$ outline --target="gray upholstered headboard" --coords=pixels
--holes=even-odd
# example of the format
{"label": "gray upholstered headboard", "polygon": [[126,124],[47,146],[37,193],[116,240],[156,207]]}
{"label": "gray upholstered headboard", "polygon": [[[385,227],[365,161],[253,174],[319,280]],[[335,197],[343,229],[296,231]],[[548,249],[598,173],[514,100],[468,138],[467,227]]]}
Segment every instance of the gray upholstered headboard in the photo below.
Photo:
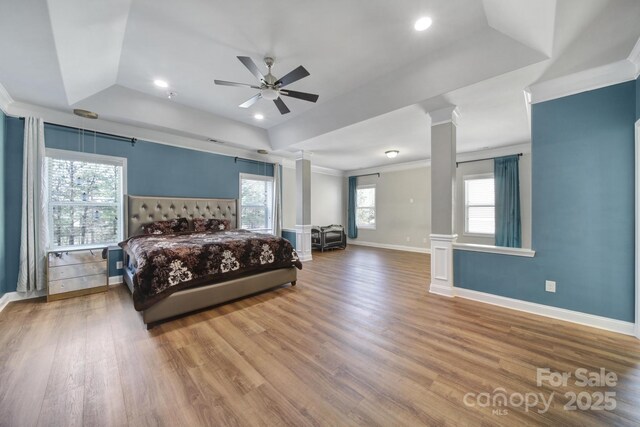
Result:
{"label": "gray upholstered headboard", "polygon": [[190,221],[195,218],[213,218],[230,220],[232,229],[237,227],[236,208],[236,199],[216,199],[140,196],[126,195],[127,237],[139,234],[143,225],[156,221],[178,218],[186,218]]}

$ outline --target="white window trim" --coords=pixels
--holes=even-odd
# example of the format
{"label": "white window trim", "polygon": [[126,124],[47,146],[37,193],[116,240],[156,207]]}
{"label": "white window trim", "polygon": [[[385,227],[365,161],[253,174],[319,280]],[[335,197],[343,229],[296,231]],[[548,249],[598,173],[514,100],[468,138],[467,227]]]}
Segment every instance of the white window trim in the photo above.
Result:
{"label": "white window trim", "polygon": [[[494,173],[483,173],[479,174],[464,175],[463,178],[464,206],[463,205],[464,213],[464,229],[463,236],[471,237],[475,237],[488,238],[495,237],[495,233],[486,233],[468,232],[468,219],[469,221],[468,214],[467,193],[466,180],[491,179],[495,179]],[[494,222],[495,220],[495,197],[493,206],[494,208]],[[490,205],[474,205],[474,207],[479,207],[488,206]]]}
{"label": "white window trim", "polygon": [[[118,234],[119,241],[124,240],[125,230],[125,203],[128,192],[127,185],[127,158],[99,154],[49,148],[45,148],[45,157],[71,161],[81,161],[113,165],[122,167],[122,199],[120,205],[119,216],[120,220]],[[53,250],[57,251],[71,249],[88,249],[112,246],[120,242],[110,242],[98,245],[52,246],[53,238],[53,229],[48,222],[49,231],[47,250],[49,251]],[[47,209],[49,202],[47,199]],[[47,223],[50,218],[46,218]]]}
{"label": "white window trim", "polygon": [[[359,229],[376,230],[377,222],[377,184],[363,184],[356,186],[356,227]],[[374,209],[374,224],[372,225],[367,224],[363,225],[357,224],[357,212],[359,208],[357,204],[357,190],[362,189],[368,189],[373,187],[374,191],[375,189],[373,211]],[[371,208],[370,206],[366,208]]]}
{"label": "white window trim", "polygon": [[[239,188],[238,195],[236,222],[236,227],[241,229],[242,221],[242,183],[243,179],[271,182],[272,186],[274,187],[272,191],[273,193],[273,198],[275,195],[275,181],[273,176],[263,175],[259,175],[244,173],[239,173],[238,190]],[[269,233],[273,233],[273,212],[271,212],[272,229],[263,228],[257,229],[251,229],[251,231]]]}

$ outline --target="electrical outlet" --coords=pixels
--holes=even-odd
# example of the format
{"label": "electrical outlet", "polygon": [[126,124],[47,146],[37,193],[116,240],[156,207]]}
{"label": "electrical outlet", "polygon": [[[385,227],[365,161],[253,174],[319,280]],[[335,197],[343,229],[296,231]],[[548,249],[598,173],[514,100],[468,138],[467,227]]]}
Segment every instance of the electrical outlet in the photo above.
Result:
{"label": "electrical outlet", "polygon": [[117,261],[116,266],[117,269],[122,269],[123,267],[123,261]]}
{"label": "electrical outlet", "polygon": [[546,281],[545,282],[545,289],[548,293],[549,292],[555,293],[556,291],[556,283],[557,282],[548,280]]}
{"label": "electrical outlet", "polygon": [[423,243],[427,243],[427,239],[425,236],[423,239]]}
{"label": "electrical outlet", "polygon": [[411,241],[411,237],[409,236],[407,236],[406,239],[407,242],[410,242]]}
{"label": "electrical outlet", "polygon": [[410,204],[414,203],[414,199],[412,198],[410,198],[409,201]]}

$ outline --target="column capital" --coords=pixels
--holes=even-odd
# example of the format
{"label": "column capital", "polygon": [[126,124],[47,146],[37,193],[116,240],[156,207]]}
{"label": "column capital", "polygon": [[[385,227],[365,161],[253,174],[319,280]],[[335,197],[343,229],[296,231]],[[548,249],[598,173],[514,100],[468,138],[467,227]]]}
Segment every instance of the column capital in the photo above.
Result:
{"label": "column capital", "polygon": [[431,117],[432,126],[451,122],[457,126],[457,122],[460,117],[459,109],[455,106],[450,106],[437,110],[426,113]]}
{"label": "column capital", "polygon": [[296,157],[294,158],[297,160],[311,160],[311,156],[312,152],[302,150],[295,153]]}

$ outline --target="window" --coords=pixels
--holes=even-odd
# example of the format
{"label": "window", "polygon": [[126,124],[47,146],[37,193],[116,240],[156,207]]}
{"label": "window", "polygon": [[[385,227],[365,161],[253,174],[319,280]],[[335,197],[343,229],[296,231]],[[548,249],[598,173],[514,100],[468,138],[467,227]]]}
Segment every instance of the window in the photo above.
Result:
{"label": "window", "polygon": [[465,193],[465,234],[491,235],[495,235],[495,207],[494,184],[494,176],[490,174],[488,175],[477,175],[464,177]]}
{"label": "window", "polygon": [[262,232],[273,233],[273,218],[272,214],[273,204],[273,177],[267,176],[244,174],[240,174],[240,228]]}
{"label": "window", "polygon": [[376,189],[375,185],[363,185],[357,187],[356,223],[357,227],[375,229],[376,223]]}
{"label": "window", "polygon": [[126,159],[122,158],[69,151],[48,149],[46,153],[47,159],[49,224],[49,239],[48,246],[52,248],[83,246],[94,246],[114,244],[123,239],[123,197],[125,190]]}

